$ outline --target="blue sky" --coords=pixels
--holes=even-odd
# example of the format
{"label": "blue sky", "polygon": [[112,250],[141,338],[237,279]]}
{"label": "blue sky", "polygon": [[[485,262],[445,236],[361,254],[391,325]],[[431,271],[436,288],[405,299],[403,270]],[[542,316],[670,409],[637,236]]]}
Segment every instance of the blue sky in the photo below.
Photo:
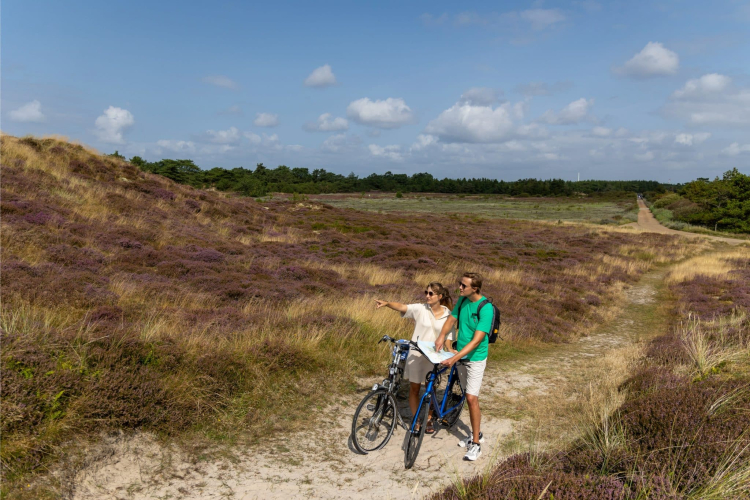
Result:
{"label": "blue sky", "polygon": [[588,0],[560,2],[273,2],[111,2],[23,0],[3,3],[1,124],[3,132],[15,135],[60,134],[100,149],[149,158],[193,158],[202,168],[285,164],[291,167],[323,168],[345,174],[429,172],[438,177],[546,178],[651,179],[677,182],[718,175],[735,166],[748,173],[750,163],[750,2],[731,1],[608,2]]}

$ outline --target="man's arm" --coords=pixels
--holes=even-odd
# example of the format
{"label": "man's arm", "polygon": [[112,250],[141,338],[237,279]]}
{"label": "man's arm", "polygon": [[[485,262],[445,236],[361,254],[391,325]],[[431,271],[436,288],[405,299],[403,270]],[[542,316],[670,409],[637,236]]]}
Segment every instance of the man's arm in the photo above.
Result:
{"label": "man's arm", "polygon": [[436,352],[440,351],[444,344],[446,335],[449,333],[452,328],[456,323],[456,318],[451,315],[447,318],[435,343],[435,348]]}
{"label": "man's arm", "polygon": [[460,351],[452,357],[440,363],[442,364],[440,365],[451,366],[478,347],[478,346],[483,340],[488,333],[477,330],[474,335],[471,341]]}

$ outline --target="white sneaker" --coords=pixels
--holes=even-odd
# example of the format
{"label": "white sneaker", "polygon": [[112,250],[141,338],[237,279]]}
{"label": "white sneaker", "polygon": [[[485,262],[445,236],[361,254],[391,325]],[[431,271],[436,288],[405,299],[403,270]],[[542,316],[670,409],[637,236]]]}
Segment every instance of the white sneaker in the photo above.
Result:
{"label": "white sneaker", "polygon": [[[472,441],[474,435],[470,435],[470,436],[463,440],[459,440],[458,446],[462,447],[463,448],[467,447]],[[483,433],[481,432],[480,431],[479,438],[479,443],[483,443],[484,441]]]}
{"label": "white sneaker", "polygon": [[472,442],[469,446],[466,454],[463,458],[470,461],[476,461],[481,455],[481,445]]}

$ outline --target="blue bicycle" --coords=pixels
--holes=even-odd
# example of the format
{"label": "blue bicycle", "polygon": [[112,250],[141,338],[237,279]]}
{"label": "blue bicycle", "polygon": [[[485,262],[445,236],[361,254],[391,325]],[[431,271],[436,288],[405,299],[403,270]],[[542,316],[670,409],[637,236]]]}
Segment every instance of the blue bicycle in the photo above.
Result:
{"label": "blue bicycle", "polygon": [[[410,469],[413,465],[419,452],[428,422],[430,406],[433,410],[434,418],[445,427],[452,428],[458,420],[463,409],[466,397],[459,381],[457,366],[466,362],[460,359],[450,370],[446,387],[441,401],[438,397],[436,389],[440,384],[440,376],[449,369],[435,364],[433,370],[426,376],[426,390],[419,403],[418,410],[414,415],[410,427],[406,430],[409,434],[405,452],[405,468]],[[426,356],[418,346],[416,342],[409,342],[411,347]]]}

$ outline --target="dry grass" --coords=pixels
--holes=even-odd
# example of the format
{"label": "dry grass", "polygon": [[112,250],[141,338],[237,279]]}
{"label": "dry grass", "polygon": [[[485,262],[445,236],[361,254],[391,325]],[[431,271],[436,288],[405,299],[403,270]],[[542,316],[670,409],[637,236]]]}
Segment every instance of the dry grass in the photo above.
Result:
{"label": "dry grass", "polygon": [[686,497],[689,500],[722,500],[726,499],[739,500],[746,500],[750,498],[750,461],[746,460],[747,452],[750,448],[750,442],[743,436],[735,441],[722,458],[715,472],[707,483],[688,493]]}
{"label": "dry grass", "polygon": [[403,281],[404,275],[403,271],[387,268],[369,263],[352,264],[316,261],[308,261],[304,265],[309,268],[313,269],[328,270],[334,271],[344,278],[364,282],[373,286],[397,283]]}
{"label": "dry grass", "polygon": [[[527,422],[509,441],[504,451],[509,454],[527,453],[541,464],[547,450],[563,449],[576,440],[605,457],[618,447],[624,445],[625,441],[618,418],[617,410],[627,395],[618,389],[631,373],[635,364],[642,353],[642,346],[635,344],[609,351],[604,356],[593,359],[582,358],[577,362],[568,364],[562,377],[541,392],[533,391],[522,395],[520,399],[502,399],[491,403],[493,408],[504,412],[513,407],[513,413],[506,415],[516,419],[521,418]],[[560,360],[550,361],[550,365],[559,364]]]}
{"label": "dry grass", "polygon": [[730,260],[735,259],[746,259],[750,258],[750,252],[746,249],[736,249],[731,251],[709,254],[691,258],[674,266],[665,279],[668,284],[680,283],[691,280],[699,276],[721,279],[727,279],[733,267]]}
{"label": "dry grass", "polygon": [[736,335],[729,335],[728,332],[737,331],[746,320],[746,313],[735,310],[731,316],[724,316],[711,320],[703,320],[691,315],[686,320],[681,322],[678,328],[678,334],[684,348],[692,363],[687,369],[691,373],[701,378],[717,371],[719,367],[739,359],[748,353],[747,339]]}

